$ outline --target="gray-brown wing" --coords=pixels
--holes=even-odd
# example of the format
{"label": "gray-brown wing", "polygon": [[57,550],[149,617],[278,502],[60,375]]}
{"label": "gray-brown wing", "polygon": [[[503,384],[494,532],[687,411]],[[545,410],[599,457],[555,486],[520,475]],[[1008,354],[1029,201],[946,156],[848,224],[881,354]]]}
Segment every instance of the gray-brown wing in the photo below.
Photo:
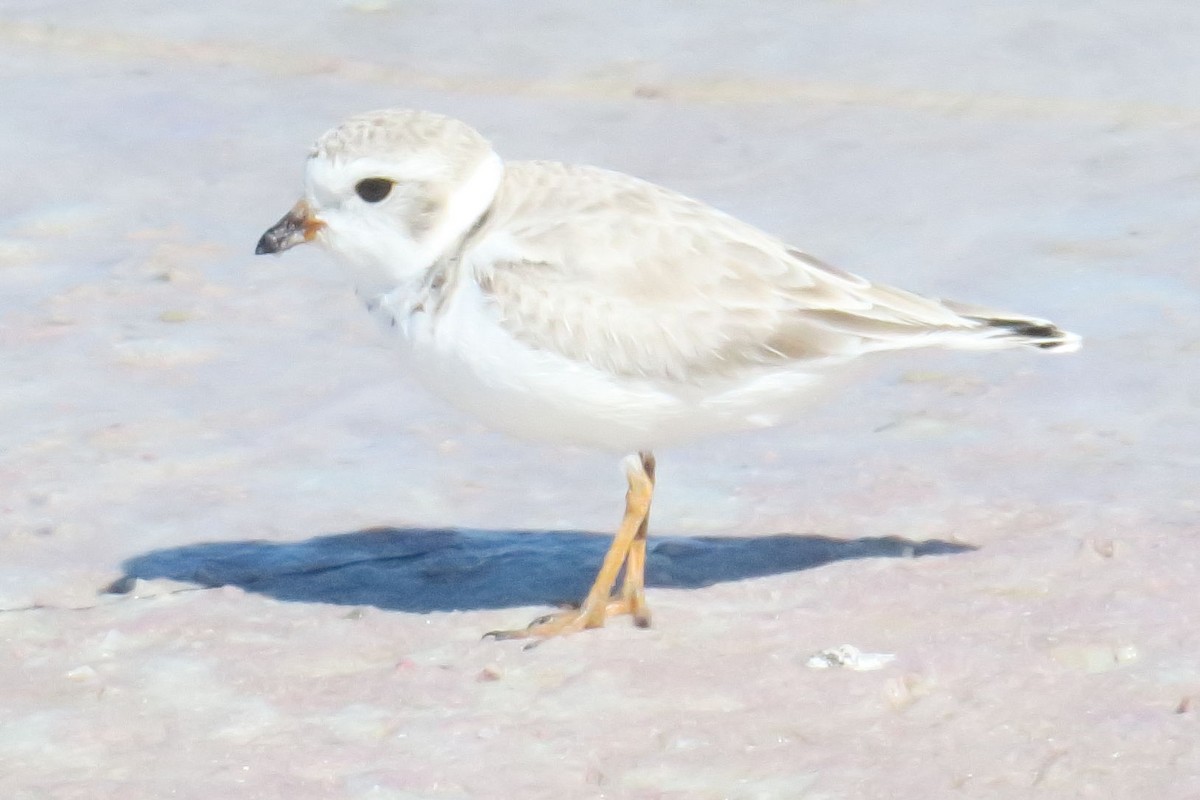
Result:
{"label": "gray-brown wing", "polygon": [[915,345],[928,333],[979,326],[937,301],[878,285],[833,268],[728,215],[677,194],[619,173],[540,162],[511,165],[488,223],[466,255],[479,284],[494,305],[506,330],[518,340],[616,374],[674,381],[733,375],[759,365],[853,355],[866,350]]}

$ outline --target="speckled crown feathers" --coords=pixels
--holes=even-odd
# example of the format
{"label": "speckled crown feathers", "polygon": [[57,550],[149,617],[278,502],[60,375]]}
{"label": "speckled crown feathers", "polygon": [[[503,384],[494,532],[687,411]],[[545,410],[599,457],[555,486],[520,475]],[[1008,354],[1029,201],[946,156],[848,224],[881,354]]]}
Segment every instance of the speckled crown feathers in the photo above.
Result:
{"label": "speckled crown feathers", "polygon": [[402,153],[436,152],[446,162],[464,169],[478,162],[482,155],[491,151],[491,145],[482,135],[461,121],[433,112],[405,109],[384,109],[359,114],[349,118],[317,139],[310,152],[310,157],[322,157],[334,160],[348,160],[358,158],[390,158]]}

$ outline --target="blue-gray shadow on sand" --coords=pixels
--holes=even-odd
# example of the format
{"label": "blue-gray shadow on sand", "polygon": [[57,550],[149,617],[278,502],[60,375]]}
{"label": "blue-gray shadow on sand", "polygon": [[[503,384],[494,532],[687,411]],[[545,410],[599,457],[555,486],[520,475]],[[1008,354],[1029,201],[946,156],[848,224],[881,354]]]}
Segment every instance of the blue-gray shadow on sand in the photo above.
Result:
{"label": "blue-gray shadow on sand", "polygon": [[[115,593],[130,592],[136,579],[166,578],[210,587],[233,585],[282,600],[370,606],[415,613],[570,603],[583,599],[612,537],[575,531],[507,531],[451,529],[381,528],[314,537],[299,543],[256,541],[203,543],[152,551],[124,562],[124,576],[104,591]],[[811,568],[839,560],[952,554],[976,549],[969,545],[938,540],[913,541],[898,537],[864,538],[843,540],[814,535],[783,534],[757,537],[652,537],[648,545],[647,586],[685,589]]]}

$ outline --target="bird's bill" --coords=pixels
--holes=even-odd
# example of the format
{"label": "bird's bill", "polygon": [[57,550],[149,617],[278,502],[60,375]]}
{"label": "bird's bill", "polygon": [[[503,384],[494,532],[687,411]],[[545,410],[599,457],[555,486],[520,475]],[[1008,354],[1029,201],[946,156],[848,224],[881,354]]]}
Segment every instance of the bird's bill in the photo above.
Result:
{"label": "bird's bill", "polygon": [[313,240],[324,224],[314,216],[311,208],[306,200],[301,200],[284,216],[258,239],[255,254],[266,254],[281,253],[295,246]]}

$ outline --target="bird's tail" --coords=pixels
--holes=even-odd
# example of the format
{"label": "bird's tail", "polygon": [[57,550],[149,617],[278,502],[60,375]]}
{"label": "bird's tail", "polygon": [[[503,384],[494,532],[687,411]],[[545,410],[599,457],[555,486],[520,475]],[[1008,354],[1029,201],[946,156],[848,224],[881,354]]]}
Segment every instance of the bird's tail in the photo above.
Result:
{"label": "bird's tail", "polygon": [[978,340],[978,346],[987,348],[994,347],[1025,346],[1063,353],[1076,351],[1080,348],[1082,340],[1079,335],[1063,330],[1048,320],[1007,313],[950,301],[943,301],[944,305],[967,319],[979,324],[971,331]]}

